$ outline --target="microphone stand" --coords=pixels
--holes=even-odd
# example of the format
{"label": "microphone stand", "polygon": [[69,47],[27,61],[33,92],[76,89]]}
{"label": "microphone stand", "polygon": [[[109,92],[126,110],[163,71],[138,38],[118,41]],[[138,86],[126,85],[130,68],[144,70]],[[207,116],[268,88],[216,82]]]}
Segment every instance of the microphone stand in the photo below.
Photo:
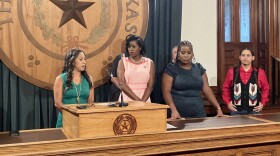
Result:
{"label": "microphone stand", "polygon": [[128,105],[128,103],[124,102],[123,97],[123,92],[121,88],[118,83],[115,82],[113,78],[113,75],[109,73],[108,69],[106,69],[107,74],[108,74],[113,82],[114,85],[118,87],[118,88],[121,92],[121,101],[118,106],[121,107],[127,107]]}

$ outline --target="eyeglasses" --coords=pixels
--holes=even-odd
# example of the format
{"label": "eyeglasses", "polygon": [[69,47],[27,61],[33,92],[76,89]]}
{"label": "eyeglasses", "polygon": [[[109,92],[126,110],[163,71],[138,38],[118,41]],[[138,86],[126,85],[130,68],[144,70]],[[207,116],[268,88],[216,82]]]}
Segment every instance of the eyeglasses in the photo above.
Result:
{"label": "eyeglasses", "polygon": [[87,104],[80,105],[79,103],[76,107],[78,109],[87,109],[91,107],[95,107],[94,103],[89,103]]}

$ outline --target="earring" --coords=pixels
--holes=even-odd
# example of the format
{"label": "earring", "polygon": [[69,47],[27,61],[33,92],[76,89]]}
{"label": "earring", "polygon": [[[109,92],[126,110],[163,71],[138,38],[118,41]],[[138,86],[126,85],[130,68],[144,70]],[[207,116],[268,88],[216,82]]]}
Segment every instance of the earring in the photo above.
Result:
{"label": "earring", "polygon": [[193,57],[191,62],[193,63],[196,63],[196,60],[194,56]]}

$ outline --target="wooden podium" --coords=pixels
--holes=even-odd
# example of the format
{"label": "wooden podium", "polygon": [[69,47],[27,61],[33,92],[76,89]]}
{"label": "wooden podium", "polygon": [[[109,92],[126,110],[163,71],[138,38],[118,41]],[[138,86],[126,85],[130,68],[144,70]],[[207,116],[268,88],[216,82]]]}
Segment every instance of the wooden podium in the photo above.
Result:
{"label": "wooden podium", "polygon": [[62,107],[63,121],[63,130],[65,135],[69,138],[76,138],[99,137],[112,136],[116,135],[137,134],[149,133],[162,132],[166,132],[167,114],[167,109],[169,106],[165,105],[134,101],[129,103],[128,107],[111,107],[107,105],[110,103],[96,103],[95,107],[91,107],[86,109],[77,109],[76,106],[78,105],[65,105]]}

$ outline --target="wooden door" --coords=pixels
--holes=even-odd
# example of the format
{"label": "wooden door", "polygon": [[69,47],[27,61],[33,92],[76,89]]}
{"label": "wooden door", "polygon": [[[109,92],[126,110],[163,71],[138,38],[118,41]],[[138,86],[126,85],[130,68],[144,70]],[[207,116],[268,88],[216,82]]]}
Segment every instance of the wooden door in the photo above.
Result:
{"label": "wooden door", "polygon": [[250,49],[254,52],[255,56],[254,66],[263,68],[268,75],[269,59],[269,51],[268,53],[269,45],[269,19],[271,15],[269,13],[269,8],[271,1],[267,0],[218,0],[218,86],[221,93],[222,87],[228,69],[234,66],[237,66],[239,62],[239,55],[242,50],[246,48]]}

